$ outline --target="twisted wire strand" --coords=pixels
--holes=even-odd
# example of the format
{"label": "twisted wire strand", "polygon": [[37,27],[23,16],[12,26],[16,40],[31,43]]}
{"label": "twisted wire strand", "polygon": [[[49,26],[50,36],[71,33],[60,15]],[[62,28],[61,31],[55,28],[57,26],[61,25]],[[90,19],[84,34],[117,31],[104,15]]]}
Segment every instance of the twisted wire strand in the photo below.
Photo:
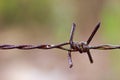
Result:
{"label": "twisted wire strand", "polygon": [[[64,47],[64,46],[69,45],[71,44],[68,42],[64,42],[66,43],[63,43],[55,45],[46,44],[36,45],[12,45],[6,44],[0,45],[0,50],[4,50],[13,49],[28,50],[35,49],[54,49],[55,48],[67,51],[72,51],[70,52],[79,51],[75,49],[69,49]],[[108,44],[105,44],[101,45],[93,46],[89,46],[86,48],[91,49],[104,50],[109,50],[116,49],[120,49],[120,45],[114,45]]]}
{"label": "twisted wire strand", "polygon": [[46,44],[36,45],[12,45],[6,44],[0,45],[0,49],[2,50],[13,49],[19,49],[24,50],[37,49],[51,49],[56,48],[64,50],[67,50],[68,52],[68,49],[61,46],[68,45],[70,43],[61,43],[63,44],[53,45]]}
{"label": "twisted wire strand", "polygon": [[120,45],[116,45],[106,44],[105,45],[93,46],[89,47],[89,49],[93,49],[104,50],[109,50],[116,49],[120,49]]}

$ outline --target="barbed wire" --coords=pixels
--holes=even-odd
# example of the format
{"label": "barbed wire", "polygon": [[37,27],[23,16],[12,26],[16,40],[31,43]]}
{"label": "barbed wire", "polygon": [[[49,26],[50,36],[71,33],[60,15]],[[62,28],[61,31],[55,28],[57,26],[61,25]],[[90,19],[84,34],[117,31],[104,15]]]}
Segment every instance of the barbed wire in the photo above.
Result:
{"label": "barbed wire", "polygon": [[[93,63],[93,61],[90,51],[91,49],[104,50],[105,50],[120,49],[120,45],[102,44],[104,45],[91,46],[89,45],[92,39],[96,33],[100,26],[100,23],[97,24],[97,25],[90,36],[86,42],[80,41],[82,42],[75,42],[73,41],[73,37],[76,26],[76,25],[77,24],[73,23],[70,35],[70,39],[69,42],[61,43],[56,45],[50,44],[52,45],[48,44],[34,45],[7,45],[9,44],[0,45],[0,50],[16,49],[24,50],[39,49],[45,49],[43,50],[53,49],[55,48],[63,50],[68,51],[68,62],[70,66],[68,67],[72,68],[73,65],[71,52],[77,52],[77,51],[82,54],[83,53],[87,53],[88,55],[88,57],[90,61],[90,63]],[[70,46],[70,48],[66,48],[65,46]]]}

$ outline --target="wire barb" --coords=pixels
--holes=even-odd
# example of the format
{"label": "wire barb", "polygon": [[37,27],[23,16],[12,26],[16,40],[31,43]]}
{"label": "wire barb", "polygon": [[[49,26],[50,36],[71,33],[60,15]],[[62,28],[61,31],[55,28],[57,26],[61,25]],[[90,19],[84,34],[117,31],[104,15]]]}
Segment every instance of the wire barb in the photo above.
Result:
{"label": "wire barb", "polygon": [[[73,64],[72,59],[72,54],[70,53],[74,52],[78,52],[82,54],[83,53],[87,53],[90,63],[93,63],[93,61],[90,51],[91,49],[104,50],[105,50],[120,49],[120,45],[114,45],[106,44],[94,46],[89,46],[90,43],[96,33],[100,26],[100,22],[99,22],[88,39],[87,42],[81,42],[83,41],[79,42],[74,42],[73,39],[74,34],[76,26],[76,24],[74,23],[72,24],[72,28],[71,30],[69,42],[62,43],[55,45],[46,44],[36,45],[7,45],[9,44],[0,45],[0,50],[16,49],[24,50],[39,49],[45,49],[43,50],[53,49],[55,48],[63,50],[68,51],[68,58],[69,68],[72,68]],[[69,48],[63,47],[67,45],[68,45],[71,47]]]}

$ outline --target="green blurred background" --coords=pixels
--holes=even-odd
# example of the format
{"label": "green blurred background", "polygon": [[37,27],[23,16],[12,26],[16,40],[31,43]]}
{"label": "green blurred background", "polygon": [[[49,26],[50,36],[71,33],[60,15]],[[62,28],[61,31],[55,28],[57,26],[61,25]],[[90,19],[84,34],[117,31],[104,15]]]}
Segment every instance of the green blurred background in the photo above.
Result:
{"label": "green blurred background", "polygon": [[[91,1],[85,0],[0,0],[0,44],[12,44],[16,45],[23,44],[31,44],[35,45],[44,44],[57,44],[63,42],[69,41],[69,35],[72,23],[75,22],[77,26],[75,33],[74,40],[77,41],[86,41],[89,36],[97,23],[101,21],[101,26],[96,35],[90,45],[108,44],[112,44],[119,45],[119,41],[120,39],[119,35],[120,27],[120,0],[89,0]],[[25,51],[15,49],[17,50],[0,50],[0,80],[81,80],[120,80],[120,52],[119,50],[107,51],[91,50],[92,54],[93,54],[94,64],[90,64],[86,54],[73,53],[73,59],[74,67],[71,69],[68,68],[67,57],[67,52],[60,50],[56,49],[50,50],[33,50]]]}

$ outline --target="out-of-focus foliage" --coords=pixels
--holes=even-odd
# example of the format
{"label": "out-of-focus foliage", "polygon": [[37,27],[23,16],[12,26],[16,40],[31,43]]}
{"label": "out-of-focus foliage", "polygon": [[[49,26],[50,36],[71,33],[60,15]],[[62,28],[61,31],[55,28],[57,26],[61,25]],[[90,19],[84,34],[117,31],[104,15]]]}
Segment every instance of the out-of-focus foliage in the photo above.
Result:
{"label": "out-of-focus foliage", "polygon": [[108,38],[106,40],[112,43],[118,44],[119,42],[120,36],[119,38],[120,30],[120,3],[119,5],[120,1],[109,1],[105,6],[103,9],[103,13],[102,11],[103,15],[102,17],[103,17],[102,21],[103,19],[102,23],[103,21],[103,28],[105,32],[104,31],[104,35]]}
{"label": "out-of-focus foliage", "polygon": [[8,24],[17,23],[32,22],[36,21],[40,23],[46,23],[50,21],[51,11],[51,7],[49,3],[51,2],[47,0],[0,0],[0,18],[1,24]]}

